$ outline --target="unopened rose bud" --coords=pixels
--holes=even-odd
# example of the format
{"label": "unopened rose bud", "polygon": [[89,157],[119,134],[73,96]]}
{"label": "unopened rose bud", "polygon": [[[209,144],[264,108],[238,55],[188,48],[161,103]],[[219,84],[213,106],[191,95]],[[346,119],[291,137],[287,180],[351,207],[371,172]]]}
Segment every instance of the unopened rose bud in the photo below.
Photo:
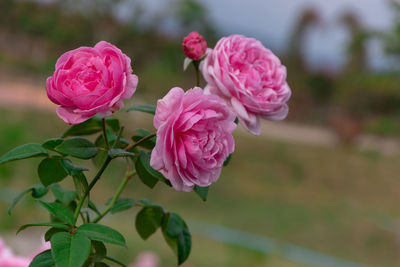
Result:
{"label": "unopened rose bud", "polygon": [[206,52],[207,47],[207,43],[203,37],[203,36],[196,32],[191,32],[189,35],[184,38],[182,46],[183,46],[183,50],[186,56],[191,59],[196,60],[198,60],[204,56]]}

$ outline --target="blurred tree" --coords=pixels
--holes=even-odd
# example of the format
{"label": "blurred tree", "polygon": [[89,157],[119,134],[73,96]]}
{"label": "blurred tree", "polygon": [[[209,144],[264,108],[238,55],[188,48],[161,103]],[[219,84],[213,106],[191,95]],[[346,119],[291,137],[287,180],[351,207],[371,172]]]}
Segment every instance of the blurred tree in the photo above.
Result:
{"label": "blurred tree", "polygon": [[184,33],[187,33],[193,31],[198,31],[207,38],[216,39],[216,33],[214,28],[208,15],[208,12],[206,8],[196,0],[176,0],[174,7],[176,11],[176,17],[181,26]]}
{"label": "blurred tree", "polygon": [[388,53],[395,56],[400,56],[400,3],[394,0],[391,0],[393,9],[394,13],[395,11],[395,16],[394,25],[392,29],[389,33],[385,34],[383,34],[383,36],[385,43],[387,53]]}
{"label": "blurred tree", "polygon": [[366,48],[365,43],[370,36],[369,32],[362,27],[356,14],[352,11],[348,11],[343,14],[340,18],[340,22],[344,24],[348,29],[350,33],[351,37],[350,42],[348,46],[349,60],[347,66],[347,71],[356,72],[363,71],[367,68],[366,61]]}
{"label": "blurred tree", "polygon": [[320,23],[321,20],[318,13],[315,9],[311,8],[306,8],[300,16],[297,23],[295,24],[296,26],[292,32],[289,41],[289,53],[288,51],[289,64],[294,66],[297,70],[299,68],[303,69],[305,68],[304,64],[303,55],[306,33],[309,28],[316,25]]}

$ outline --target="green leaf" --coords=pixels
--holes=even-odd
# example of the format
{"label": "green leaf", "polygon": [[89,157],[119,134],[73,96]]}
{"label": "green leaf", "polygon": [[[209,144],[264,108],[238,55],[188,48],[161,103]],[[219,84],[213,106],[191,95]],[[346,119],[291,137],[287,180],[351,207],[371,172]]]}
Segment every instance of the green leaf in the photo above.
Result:
{"label": "green leaf", "polygon": [[137,232],[138,232],[142,239],[146,240],[148,238],[160,227],[164,213],[163,209],[159,206],[153,205],[155,206],[147,206],[143,208],[142,209],[137,215],[135,224]]}
{"label": "green leaf", "polygon": [[45,186],[62,181],[68,174],[66,170],[64,168],[62,162],[62,158],[60,157],[54,157],[50,158],[46,158],[40,162],[38,169],[38,173],[41,183]]}
{"label": "green leaf", "polygon": [[76,166],[72,164],[72,162],[68,159],[62,159],[61,164],[62,162],[62,165],[68,174],[69,175],[74,176],[83,171],[88,171],[88,168],[80,166]]}
{"label": "green leaf", "polygon": [[200,198],[204,201],[208,200],[207,199],[208,191],[209,191],[209,187],[203,187],[195,186],[194,189],[195,193],[200,196]]}
{"label": "green leaf", "polygon": [[5,154],[1,157],[0,158],[0,164],[13,161],[18,160],[35,157],[46,156],[48,155],[48,151],[44,148],[43,148],[41,144],[34,143],[30,143],[20,146],[19,146],[11,150]]}
{"label": "green leaf", "polygon": [[127,111],[139,111],[155,115],[156,109],[156,107],[152,105],[135,105],[128,108]]}
{"label": "green leaf", "polygon": [[94,144],[88,140],[84,138],[80,137],[74,137],[64,141],[63,143],[56,148],[57,151],[70,156],[82,159],[89,159],[95,156],[97,156],[96,155],[98,151]]}
{"label": "green leaf", "polygon": [[51,187],[53,193],[57,200],[66,205],[67,205],[77,197],[77,193],[75,191],[71,190],[64,189],[58,184],[53,184]]}
{"label": "green leaf", "polygon": [[95,166],[98,166],[96,167],[100,168],[107,158],[108,157],[108,153],[107,151],[99,150],[99,152],[97,154],[92,160]]}
{"label": "green leaf", "polygon": [[178,265],[182,264],[188,257],[190,253],[191,249],[191,236],[188,228],[186,224],[178,214],[172,213],[168,213],[163,217],[162,228],[163,235],[168,245],[171,247],[178,258]]}
{"label": "green leaf", "polygon": [[48,188],[44,187],[41,185],[34,185],[27,188],[27,189],[22,192],[16,197],[14,199],[8,210],[8,214],[11,215],[12,210],[19,201],[27,194],[31,193],[31,196],[37,199],[38,198],[40,198],[47,194],[48,190]]}
{"label": "green leaf", "polygon": [[32,191],[31,196],[36,199],[40,198],[46,195],[48,192],[49,191],[47,187],[43,187],[42,185],[33,185],[32,187]]}
{"label": "green leaf", "polygon": [[[152,134],[152,133],[144,129],[138,129],[135,131],[139,133],[138,134],[133,136],[132,139],[133,141],[137,142],[146,137]],[[153,149],[155,146],[156,142],[156,138],[155,136],[151,138],[139,144],[141,145],[138,146],[149,149]]]}
{"label": "green leaf", "polygon": [[140,151],[139,156],[135,164],[136,170],[139,177],[142,182],[149,187],[152,188],[156,185],[158,181],[162,181],[168,185],[170,185],[170,183],[162,174],[155,170],[150,166],[150,154],[143,151]]}
{"label": "green leaf", "polygon": [[54,216],[60,220],[64,222],[69,224],[69,225],[73,226],[74,222],[74,217],[70,209],[67,207],[59,203],[55,202],[51,203],[48,203],[41,201],[38,202],[44,207]]}
{"label": "green leaf", "polygon": [[112,117],[108,117],[106,118],[105,119],[106,123],[114,132],[118,132],[120,128],[120,124],[118,119]]}
{"label": "green leaf", "polygon": [[89,135],[102,131],[102,125],[101,118],[97,117],[94,117],[80,124],[74,125],[69,128],[62,136],[63,138],[71,136],[78,136]]}
{"label": "green leaf", "polygon": [[110,158],[125,157],[131,157],[135,156],[135,154],[131,152],[126,151],[123,149],[110,149],[108,153],[108,155]]}
{"label": "green leaf", "polygon": [[231,159],[233,154],[230,154],[226,159],[223,164],[223,166],[227,166],[229,163]]}
{"label": "green leaf", "polygon": [[[132,198],[119,198],[111,209],[111,213],[113,214],[127,210],[135,206],[136,204],[136,200]],[[107,205],[110,203],[111,199],[109,199],[106,204]]]}
{"label": "green leaf", "polygon": [[89,224],[84,224],[79,227],[76,232],[84,233],[88,238],[92,240],[104,242],[119,245],[126,246],[126,243],[124,238],[120,233],[113,229],[107,226],[101,225],[100,224],[88,223]]}
{"label": "green leaf", "polygon": [[90,240],[83,234],[77,232],[72,235],[66,232],[61,232],[52,236],[51,241],[52,251],[52,255],[57,267],[79,267],[83,266],[85,262],[88,258],[90,254],[91,244]]}
{"label": "green leaf", "polygon": [[[88,185],[89,187],[85,174],[82,172],[80,172],[75,175],[73,175],[73,180],[76,190],[78,197],[82,197],[88,189]],[[84,201],[82,208],[87,208],[90,194],[89,194],[87,198]],[[75,202],[70,202],[73,203]],[[76,209],[71,209],[74,210]]]}
{"label": "green leaf", "polygon": [[35,257],[30,264],[29,267],[50,267],[55,266],[54,259],[53,261],[51,250],[46,250],[39,254],[35,256]]}
{"label": "green leaf", "polygon": [[[98,167],[100,167],[106,159],[108,155],[107,151],[99,150],[98,154],[92,159],[94,164]],[[113,133],[111,131],[107,130],[107,136],[110,146],[113,147],[117,139],[117,136]],[[95,143],[96,147],[106,148],[106,145],[105,140],[103,134],[102,134],[96,139]],[[118,148],[125,148],[128,144],[129,146],[129,141],[125,140],[126,139],[121,138],[119,144],[115,147]]]}
{"label": "green leaf", "polygon": [[44,239],[46,242],[50,241],[51,237],[55,234],[61,232],[65,232],[66,230],[58,228],[53,227],[49,229],[45,232]]}
{"label": "green leaf", "polygon": [[42,147],[49,150],[53,150],[64,141],[63,140],[62,138],[53,138],[46,140],[42,145]]}
{"label": "green leaf", "polygon": [[17,234],[22,231],[30,227],[37,227],[42,226],[53,227],[58,229],[69,230],[70,228],[70,227],[64,224],[55,222],[39,222],[41,223],[36,223],[26,224],[22,226],[18,229]]}
{"label": "green leaf", "polygon": [[92,241],[92,245],[95,251],[95,255],[94,253],[92,262],[99,262],[103,260],[106,256],[107,254],[107,250],[103,242],[96,241]]}

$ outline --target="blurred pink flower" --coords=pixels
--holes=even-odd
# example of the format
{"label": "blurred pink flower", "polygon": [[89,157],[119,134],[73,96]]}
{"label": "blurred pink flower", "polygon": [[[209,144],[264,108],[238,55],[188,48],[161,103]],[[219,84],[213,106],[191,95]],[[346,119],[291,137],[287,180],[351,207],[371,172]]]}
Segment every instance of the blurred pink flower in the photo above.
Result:
{"label": "blurred pink flower", "polygon": [[204,38],[199,33],[195,32],[191,32],[189,35],[184,38],[182,46],[183,46],[183,50],[186,56],[191,59],[196,60],[198,60],[205,55],[207,47],[207,44]]}
{"label": "blurred pink flower", "polygon": [[50,243],[48,242],[43,242],[40,248],[34,253],[29,257],[18,256],[14,255],[10,248],[7,247],[4,242],[0,237],[0,267],[28,267],[30,263],[36,255],[37,255],[46,250],[50,249]]}
{"label": "blurred pink flower", "polygon": [[47,94],[51,101],[61,106],[57,110],[57,114],[66,122],[70,124],[78,124],[88,119],[97,114],[103,117],[107,116],[124,106],[121,99],[129,99],[134,93],[138,83],[138,77],[132,73],[131,62],[130,58],[121,52],[121,50],[109,43],[102,41],[92,47],[82,47],[66,52],[58,59],[53,76],[48,78],[46,84]]}
{"label": "blurred pink flower", "polygon": [[154,125],[157,130],[157,138],[156,145],[152,152],[150,164],[155,169],[161,172],[172,184],[176,190],[191,191],[195,185],[202,187],[208,186],[219,178],[222,166],[227,157],[234,151],[234,140],[232,134],[236,126],[234,122],[235,117],[223,100],[217,96],[204,94],[202,89],[197,87],[189,90],[185,93],[181,88],[175,87],[162,99],[158,101],[154,121]]}
{"label": "blurred pink flower", "polygon": [[129,267],[157,267],[159,264],[159,258],[155,253],[151,252],[141,252],[137,257],[136,261]]}
{"label": "blurred pink flower", "polygon": [[241,124],[252,133],[258,135],[260,134],[260,118],[271,120],[281,120],[285,118],[288,112],[288,107],[286,103],[289,99],[291,95],[291,91],[286,81],[286,68],[281,63],[278,57],[273,54],[270,50],[264,47],[260,41],[240,35],[230,35],[232,36],[221,38],[212,51],[210,48],[207,56],[201,65],[201,70],[205,79],[208,83],[205,89],[206,92],[218,95],[224,99],[236,114]]}
{"label": "blurred pink flower", "polygon": [[28,267],[30,263],[30,259],[26,257],[20,257],[13,254],[11,250],[5,245],[3,240],[0,237],[0,267]]}

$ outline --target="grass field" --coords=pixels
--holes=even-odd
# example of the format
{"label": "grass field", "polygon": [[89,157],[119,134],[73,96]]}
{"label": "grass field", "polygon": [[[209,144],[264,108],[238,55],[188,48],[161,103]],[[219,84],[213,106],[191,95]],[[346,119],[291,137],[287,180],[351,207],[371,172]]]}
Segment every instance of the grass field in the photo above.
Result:
{"label": "grass field", "polygon": [[[296,144],[277,142],[241,133],[236,138],[236,151],[229,166],[224,170],[220,180],[211,187],[208,200],[205,204],[193,193],[176,192],[160,184],[153,190],[148,189],[135,178],[124,195],[149,199],[162,205],[167,209],[179,213],[187,220],[218,224],[296,245],[336,257],[372,266],[398,266],[400,262],[398,242],[396,238],[396,221],[399,215],[400,157],[383,157],[376,153],[362,153],[346,148],[329,149]],[[0,155],[19,144],[30,142],[41,142],[48,138],[58,136],[67,126],[55,116],[42,113],[0,110]],[[284,259],[278,254],[267,255],[237,246],[217,242],[194,234],[193,251],[186,266],[302,266]],[[115,254],[130,260],[140,251],[153,250],[162,257],[162,266],[174,266],[174,257],[159,233],[145,242],[139,239],[134,229],[135,210],[111,217],[105,221],[128,233],[129,250],[113,248]],[[38,159],[23,161],[0,166],[0,185],[21,190],[26,186],[38,182],[36,170]],[[20,224],[43,220],[44,212],[32,201],[25,199],[10,218],[6,213],[7,203],[0,203],[0,231],[5,234],[15,231]],[[92,197],[99,204],[104,203],[113,193],[124,170],[122,162],[114,162],[97,186],[98,194]],[[130,128],[141,128],[145,127],[143,120],[133,119],[122,113],[124,123]]]}

